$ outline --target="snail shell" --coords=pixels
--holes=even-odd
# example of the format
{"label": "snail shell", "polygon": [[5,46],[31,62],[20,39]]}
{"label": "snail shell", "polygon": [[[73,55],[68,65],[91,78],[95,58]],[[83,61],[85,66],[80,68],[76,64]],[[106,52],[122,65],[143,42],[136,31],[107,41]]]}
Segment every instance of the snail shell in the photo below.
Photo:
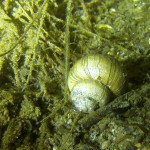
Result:
{"label": "snail shell", "polygon": [[100,55],[94,54],[96,55],[92,55],[86,56],[77,61],[73,67],[71,69],[69,73],[68,80],[68,87],[71,92],[71,98],[75,106],[79,111],[88,112],[95,110],[98,107],[100,107],[106,104],[110,101],[110,93],[112,93],[116,96],[120,95],[123,89],[125,81],[125,75],[119,64],[116,60],[109,56],[105,55]]}

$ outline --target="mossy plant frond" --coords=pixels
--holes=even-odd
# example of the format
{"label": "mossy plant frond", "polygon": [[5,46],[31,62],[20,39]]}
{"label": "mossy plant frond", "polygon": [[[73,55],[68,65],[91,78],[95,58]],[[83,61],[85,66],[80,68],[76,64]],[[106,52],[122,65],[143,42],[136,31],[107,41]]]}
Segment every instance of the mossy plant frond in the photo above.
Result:
{"label": "mossy plant frond", "polygon": [[[47,1],[45,0],[43,4],[43,6],[41,6],[38,12],[32,15],[34,15],[33,19],[31,19],[25,11],[24,9],[23,14],[25,14],[25,16],[30,22],[26,27],[24,32],[19,39],[19,35],[17,35],[18,39],[15,41],[17,41],[10,49],[5,52],[0,54],[0,58],[1,57],[7,54],[15,49],[19,43],[21,43],[23,39],[26,35],[26,34],[37,18],[40,16],[43,9],[43,7]],[[6,28],[4,27],[6,18],[9,18],[5,12],[1,9],[3,17],[1,17],[1,21],[4,21],[0,24],[4,25],[0,28]],[[12,24],[9,23],[8,27],[9,27],[11,31],[13,31],[13,34],[15,30],[13,29],[17,29],[17,28],[13,23],[13,27],[9,26]],[[22,6],[18,3],[20,2],[16,2],[21,9],[23,9]],[[16,31],[15,33],[17,33]]]}
{"label": "mossy plant frond", "polygon": [[65,40],[65,94],[64,92],[65,97],[65,101],[68,101],[68,77],[69,67],[70,51],[70,29],[69,31],[70,25],[71,14],[72,4],[72,0],[68,0],[67,8],[66,17],[66,25]]}

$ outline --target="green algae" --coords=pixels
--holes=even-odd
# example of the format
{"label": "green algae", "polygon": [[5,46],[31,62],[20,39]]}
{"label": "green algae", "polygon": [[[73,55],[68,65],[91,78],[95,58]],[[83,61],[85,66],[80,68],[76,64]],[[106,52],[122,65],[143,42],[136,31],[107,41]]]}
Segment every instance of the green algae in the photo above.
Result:
{"label": "green algae", "polygon": [[[150,43],[150,21],[149,16],[150,8],[150,4],[148,0],[134,0],[116,1],[108,0],[104,1],[94,0],[79,0],[75,1],[59,0],[21,0],[15,1],[9,0],[5,0],[0,3],[0,149],[11,149],[23,150],[38,149],[42,150],[47,149],[59,150],[66,149],[95,149],[146,149],[150,148],[150,125],[150,113],[149,109],[150,101],[149,89],[150,75],[150,51],[149,47]],[[77,112],[68,98],[67,77],[69,69],[77,59],[88,54],[95,53],[110,54],[120,61],[121,65],[126,69],[127,75],[127,88],[123,95],[117,98],[109,105],[91,114],[85,114]]]}

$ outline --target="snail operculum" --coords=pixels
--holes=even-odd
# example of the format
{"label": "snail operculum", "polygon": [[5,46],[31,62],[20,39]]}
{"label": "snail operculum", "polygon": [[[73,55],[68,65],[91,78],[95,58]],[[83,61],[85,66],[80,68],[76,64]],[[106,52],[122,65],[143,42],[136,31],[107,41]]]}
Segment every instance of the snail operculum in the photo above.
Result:
{"label": "snail operculum", "polygon": [[[108,89],[101,84],[100,84],[93,80],[83,80],[75,85],[72,90],[71,95],[72,100],[77,109],[84,112],[88,112],[94,110],[100,105],[104,105],[108,102],[109,98]],[[101,99],[101,101],[98,100]]]}

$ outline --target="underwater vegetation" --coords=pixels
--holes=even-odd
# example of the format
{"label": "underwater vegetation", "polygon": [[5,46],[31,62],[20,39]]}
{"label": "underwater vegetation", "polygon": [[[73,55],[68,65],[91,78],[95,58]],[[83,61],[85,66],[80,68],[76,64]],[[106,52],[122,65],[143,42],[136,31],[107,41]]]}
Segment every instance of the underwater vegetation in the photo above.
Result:
{"label": "underwater vegetation", "polygon": [[[14,1],[10,0],[4,0],[0,2],[0,150],[67,150],[65,149],[73,150],[110,150],[114,149],[119,150],[127,150],[131,149],[138,150],[146,150],[150,149],[150,54],[150,4],[149,0],[84,0],[18,0]],[[112,102],[89,113],[85,113],[77,110],[72,103],[67,83],[69,70],[77,60],[85,56],[94,54],[100,54],[109,55],[115,58],[126,72],[126,86],[123,94],[113,98]]]}

